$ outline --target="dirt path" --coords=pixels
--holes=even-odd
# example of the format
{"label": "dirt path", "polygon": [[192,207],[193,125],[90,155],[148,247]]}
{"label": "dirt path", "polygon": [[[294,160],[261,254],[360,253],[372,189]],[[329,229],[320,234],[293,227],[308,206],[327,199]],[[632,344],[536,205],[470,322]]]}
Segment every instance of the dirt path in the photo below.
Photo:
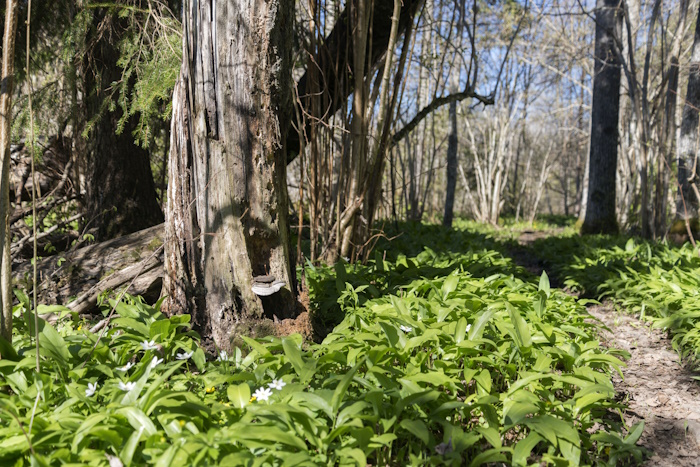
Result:
{"label": "dirt path", "polygon": [[[615,309],[612,303],[608,302],[601,305],[588,307],[589,312],[604,323],[612,332],[602,331],[600,336],[606,346],[627,350],[631,356],[623,370],[624,380],[615,374],[613,381],[618,395],[626,401],[629,407],[623,415],[629,427],[642,419],[645,423],[644,431],[638,443],[651,451],[651,456],[642,465],[647,466],[700,467],[700,382],[693,379],[694,374],[682,366],[678,354],[672,349],[671,341],[663,331],[654,329],[634,316]],[[511,251],[514,261],[535,275],[542,274],[542,264],[529,249]],[[556,234],[555,232],[534,232],[526,231],[519,236],[518,243],[527,248],[537,239]],[[553,286],[559,285],[556,277],[550,277]]]}
{"label": "dirt path", "polygon": [[616,389],[628,402],[629,408],[625,414],[625,422],[630,425],[643,419],[646,425],[639,444],[653,451],[653,456],[642,465],[653,466],[700,466],[700,385],[692,378],[693,374],[679,364],[679,356],[671,347],[671,342],[662,331],[653,329],[633,316],[616,310],[610,302],[599,306],[589,307],[589,312],[608,326],[613,332],[601,332],[606,345],[628,351],[632,355],[623,371],[624,380],[616,375],[614,381]]}

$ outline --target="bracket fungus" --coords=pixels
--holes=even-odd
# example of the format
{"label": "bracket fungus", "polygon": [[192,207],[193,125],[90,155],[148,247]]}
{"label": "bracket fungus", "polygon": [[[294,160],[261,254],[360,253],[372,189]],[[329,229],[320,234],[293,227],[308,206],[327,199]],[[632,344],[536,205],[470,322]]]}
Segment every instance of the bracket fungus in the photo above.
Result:
{"label": "bracket fungus", "polygon": [[261,296],[269,296],[274,294],[278,292],[282,287],[286,285],[285,281],[280,280],[276,280],[275,276],[269,275],[264,276],[257,276],[253,278],[252,290],[256,295]]}

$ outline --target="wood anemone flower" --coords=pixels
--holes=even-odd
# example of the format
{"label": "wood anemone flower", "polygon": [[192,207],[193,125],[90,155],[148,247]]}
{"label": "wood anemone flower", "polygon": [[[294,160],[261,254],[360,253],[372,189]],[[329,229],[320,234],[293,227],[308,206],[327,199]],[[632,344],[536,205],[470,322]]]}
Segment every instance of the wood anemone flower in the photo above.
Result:
{"label": "wood anemone flower", "polygon": [[252,290],[256,295],[261,296],[269,296],[274,294],[278,292],[282,287],[286,285],[285,281],[280,280],[276,280],[275,276],[269,275],[263,276],[257,276],[253,278]]}

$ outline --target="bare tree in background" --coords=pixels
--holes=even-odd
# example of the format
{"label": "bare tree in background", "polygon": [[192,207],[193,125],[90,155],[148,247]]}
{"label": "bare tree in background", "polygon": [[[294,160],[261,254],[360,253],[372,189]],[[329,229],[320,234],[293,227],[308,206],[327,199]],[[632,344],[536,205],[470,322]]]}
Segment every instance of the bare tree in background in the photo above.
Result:
{"label": "bare tree in background", "polygon": [[586,208],[581,232],[586,234],[599,233],[613,233],[618,231],[618,226],[615,207],[615,178],[617,166],[619,105],[621,68],[618,46],[622,23],[622,12],[620,8],[620,0],[597,0],[596,11],[595,67],[591,121],[590,148],[588,170],[588,188]]}
{"label": "bare tree in background", "polygon": [[[700,230],[698,223],[698,217],[700,209],[700,185],[698,163],[698,150],[700,141],[698,137],[699,125],[700,93],[700,10],[699,8],[694,38],[686,98],[684,103],[678,150],[678,180],[679,186],[676,199],[676,223],[682,222],[683,228],[687,227],[696,233]],[[673,231],[681,231],[680,225],[674,225]]]}

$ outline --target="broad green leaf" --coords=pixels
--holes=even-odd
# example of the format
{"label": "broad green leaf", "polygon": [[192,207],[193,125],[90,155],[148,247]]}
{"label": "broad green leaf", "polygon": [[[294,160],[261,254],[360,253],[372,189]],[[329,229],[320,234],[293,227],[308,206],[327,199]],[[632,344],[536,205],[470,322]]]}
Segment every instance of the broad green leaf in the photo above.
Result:
{"label": "broad green leaf", "polygon": [[442,286],[442,294],[443,300],[446,300],[449,294],[456,290],[457,286],[459,282],[459,275],[452,274],[446,278]]}
{"label": "broad green leaf", "polygon": [[477,427],[476,431],[482,435],[487,442],[493,447],[499,450],[502,446],[501,438],[499,432],[493,427]]}
{"label": "broad green leaf", "polygon": [[239,385],[232,385],[228,387],[227,391],[227,395],[230,402],[237,408],[244,408],[250,402],[251,394],[249,385],[247,383],[243,383]]}
{"label": "broad green leaf", "polygon": [[148,416],[139,409],[133,406],[131,407],[123,407],[117,410],[115,413],[126,417],[132,427],[136,430],[143,428],[144,432],[149,436],[154,435],[157,431],[155,426]]}
{"label": "broad green leaf", "polygon": [[301,352],[295,341],[289,337],[282,338],[282,344],[285,355],[294,368],[297,375],[301,376],[304,366],[304,361],[302,357]]}
{"label": "broad green leaf", "polygon": [[532,453],[533,450],[539,442],[543,441],[543,438],[536,433],[531,433],[526,437],[518,441],[515,446],[513,451],[512,464],[515,466],[524,466],[528,465],[528,459]]}
{"label": "broad green leaf", "polygon": [[333,413],[337,413],[338,409],[353,378],[355,374],[361,365],[364,364],[365,358],[362,358],[357,364],[342,377],[339,383],[333,393],[331,401],[331,405]]}
{"label": "broad green leaf", "polygon": [[43,328],[40,334],[40,343],[42,350],[46,351],[49,355],[63,365],[67,365],[71,359],[71,355],[68,350],[68,346],[64,340],[50,323],[44,322]]}
{"label": "broad green leaf", "polygon": [[399,340],[399,336],[398,331],[394,326],[386,322],[383,321],[379,323],[389,343],[392,347],[396,348]]}
{"label": "broad green leaf", "polygon": [[551,293],[550,290],[550,282],[547,274],[543,269],[543,271],[540,278],[538,289],[539,291],[543,291],[546,295],[548,299],[549,298]]}
{"label": "broad green leaf", "polygon": [[624,440],[624,444],[633,445],[638,441],[642,434],[644,429],[645,422],[642,420],[631,427],[627,436]]}
{"label": "broad green leaf", "polygon": [[240,336],[248,346],[259,354],[259,356],[264,357],[270,355],[269,350],[262,344],[258,342],[254,339],[246,336]]}
{"label": "broad green leaf", "polygon": [[496,312],[496,309],[486,309],[478,314],[476,319],[469,332],[469,340],[473,341],[481,338],[483,334],[484,329],[486,325],[491,319]]}
{"label": "broad green leaf", "polygon": [[426,445],[429,443],[430,435],[427,427],[423,421],[416,419],[417,420],[404,419],[398,425],[415,436],[420,440]]}
{"label": "broad green leaf", "polygon": [[513,327],[513,337],[520,349],[529,349],[532,345],[532,341],[528,326],[518,310],[509,303],[506,303],[506,308],[510,317]]}
{"label": "broad green leaf", "polygon": [[504,409],[504,418],[503,423],[505,427],[511,427],[519,423],[529,414],[537,413],[539,409],[535,404],[526,402],[514,401],[508,404],[508,409]]}
{"label": "broad green leaf", "polygon": [[455,334],[454,336],[456,344],[460,344],[466,336],[467,320],[463,317],[458,320],[455,330]]}

